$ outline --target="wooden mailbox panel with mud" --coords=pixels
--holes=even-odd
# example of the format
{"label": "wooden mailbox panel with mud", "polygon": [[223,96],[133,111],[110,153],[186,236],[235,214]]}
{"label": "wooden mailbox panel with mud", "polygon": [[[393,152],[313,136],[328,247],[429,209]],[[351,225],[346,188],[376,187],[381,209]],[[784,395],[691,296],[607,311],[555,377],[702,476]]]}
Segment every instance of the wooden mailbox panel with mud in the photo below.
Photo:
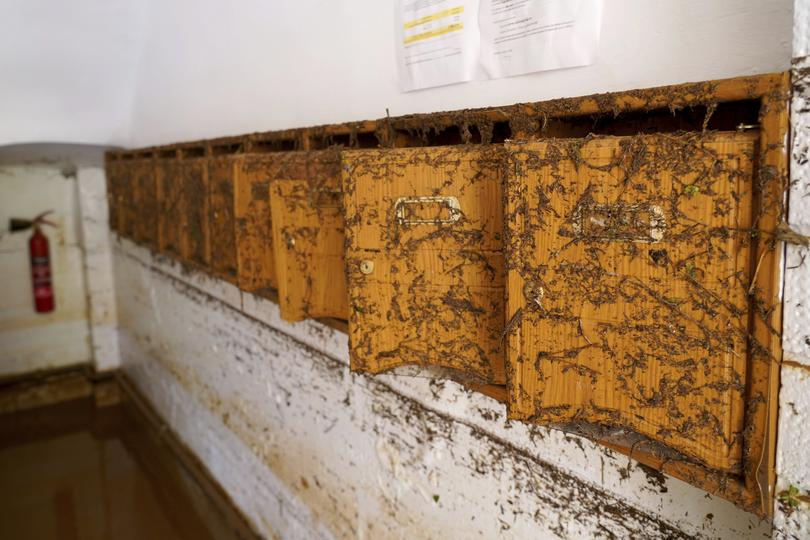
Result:
{"label": "wooden mailbox panel with mud", "polygon": [[238,141],[230,143],[219,143],[210,147],[210,158],[207,163],[209,188],[209,225],[211,268],[214,275],[233,284],[238,283],[235,214],[235,184],[237,173],[242,166],[244,159],[242,152],[243,145]]}
{"label": "wooden mailbox panel with mud", "polygon": [[279,304],[282,318],[289,321],[328,317],[346,320],[349,316],[345,277],[344,250],[345,239],[340,180],[340,155],[335,150],[312,150],[303,152],[288,153],[285,157],[285,166],[276,173],[270,188],[270,201]]}
{"label": "wooden mailbox panel with mud", "polygon": [[178,259],[182,258],[181,233],[184,221],[184,202],[182,198],[182,186],[179,162],[176,157],[178,151],[168,148],[156,152],[155,159],[155,170],[158,202],[157,229],[158,236],[157,240],[158,252]]}
{"label": "wooden mailbox panel with mud", "polygon": [[132,177],[132,191],[128,193],[134,211],[129,214],[129,219],[133,220],[132,229],[135,240],[140,244],[151,249],[157,249],[158,230],[158,212],[157,185],[155,173],[153,156],[149,153],[139,153],[133,161],[129,162],[129,170]]}
{"label": "wooden mailbox panel with mud", "polygon": [[407,364],[448,368],[484,384],[506,384],[506,374],[502,344],[505,280],[503,254],[503,147],[498,145],[465,145],[440,147],[348,151],[343,153],[343,173],[348,244],[346,257],[350,307],[349,332],[352,369],[376,373]]}
{"label": "wooden mailbox panel with mud", "polygon": [[108,153],[105,157],[105,169],[106,191],[108,210],[108,222],[110,230],[116,233],[120,231],[119,220],[122,204],[118,197],[122,197],[124,180],[123,175],[128,174],[129,168],[122,160],[123,156],[119,154]]}
{"label": "wooden mailbox panel with mud", "polygon": [[[463,384],[508,403],[509,417],[553,426],[589,437],[645,464],[727,498],[757,514],[768,515],[772,509],[781,312],[779,288],[785,193],[787,188],[788,74],[774,74],[500,107],[414,115],[257,134],[109,154],[107,158],[111,228],[121,235],[280,303],[286,319],[317,318],[350,334],[352,368],[374,373],[406,364],[441,369]],[[144,193],[136,163],[147,154],[154,162],[157,216],[143,215],[156,225],[134,225],[133,189]]]}
{"label": "wooden mailbox panel with mud", "polygon": [[241,289],[272,300],[277,300],[276,290],[278,286],[276,271],[274,248],[272,240],[272,219],[270,211],[269,186],[271,181],[280,168],[284,167],[284,156],[298,147],[297,134],[282,132],[271,136],[257,137],[245,136],[244,145],[246,151],[236,170],[234,194],[235,200],[235,238],[237,262],[237,283]]}
{"label": "wooden mailbox panel with mud", "polygon": [[207,151],[204,145],[184,145],[180,147],[181,160],[176,164],[175,171],[178,175],[178,181],[180,194],[181,222],[180,242],[181,248],[181,257],[183,261],[195,267],[210,268],[209,217],[209,202],[210,204]]}

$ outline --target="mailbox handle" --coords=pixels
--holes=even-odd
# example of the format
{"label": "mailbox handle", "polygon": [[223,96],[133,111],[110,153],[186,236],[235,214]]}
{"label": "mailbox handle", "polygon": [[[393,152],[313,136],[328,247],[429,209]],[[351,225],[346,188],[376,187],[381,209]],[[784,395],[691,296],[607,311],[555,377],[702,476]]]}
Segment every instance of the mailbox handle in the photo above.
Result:
{"label": "mailbox handle", "polygon": [[[394,205],[394,212],[398,224],[403,225],[432,224],[436,225],[441,224],[450,224],[459,220],[462,215],[459,202],[457,198],[452,196],[424,196],[420,197],[401,197],[397,199]],[[406,218],[406,206],[420,204],[421,205],[431,203],[439,204],[447,207],[449,214],[449,218],[427,219],[412,219]]]}

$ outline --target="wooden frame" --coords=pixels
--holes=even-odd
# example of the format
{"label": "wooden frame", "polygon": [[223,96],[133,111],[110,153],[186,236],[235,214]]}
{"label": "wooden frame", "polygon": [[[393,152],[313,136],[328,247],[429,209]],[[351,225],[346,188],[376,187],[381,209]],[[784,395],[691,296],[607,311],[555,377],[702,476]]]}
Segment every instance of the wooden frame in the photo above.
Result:
{"label": "wooden frame", "polygon": [[[246,152],[251,152],[251,141],[282,140],[295,141],[290,150],[323,148],[337,142],[353,147],[382,147],[437,146],[470,143],[500,143],[509,138],[531,140],[547,137],[582,137],[591,132],[606,134],[636,133],[651,129],[667,131],[733,128],[737,124],[759,124],[759,165],[757,169],[759,191],[755,205],[762,210],[756,217],[752,230],[757,232],[753,247],[756,270],[751,288],[752,306],[752,342],[755,353],[749,361],[748,390],[751,399],[746,411],[745,461],[742,475],[721,474],[684,461],[672,461],[592,432],[591,437],[652,467],[726,498],[759,515],[766,516],[772,513],[777,396],[781,355],[781,302],[779,296],[781,281],[781,244],[773,233],[783,218],[783,200],[788,181],[788,124],[789,74],[779,73],[700,83],[694,83],[493,108],[407,116],[369,121],[248,135]],[[505,387],[469,385],[505,401]],[[110,153],[111,164],[129,152]],[[112,212],[120,218],[123,206]],[[332,323],[340,329],[346,323]]]}

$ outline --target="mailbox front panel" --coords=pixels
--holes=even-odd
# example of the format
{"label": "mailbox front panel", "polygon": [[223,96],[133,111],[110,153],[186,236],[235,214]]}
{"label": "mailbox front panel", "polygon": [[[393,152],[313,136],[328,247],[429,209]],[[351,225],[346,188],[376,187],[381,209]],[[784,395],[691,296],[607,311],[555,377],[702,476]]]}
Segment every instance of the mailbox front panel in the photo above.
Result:
{"label": "mailbox front panel", "polygon": [[155,166],[157,183],[159,211],[158,220],[158,246],[161,253],[180,259],[183,253],[182,238],[182,232],[185,221],[185,202],[183,196],[183,180],[181,176],[181,169],[177,160],[173,159],[158,159]]}
{"label": "mailbox front panel", "polygon": [[122,179],[122,175],[126,173],[124,162],[119,160],[108,160],[105,165],[105,173],[107,194],[108,212],[108,221],[111,230],[119,232],[119,224],[120,192]]}
{"label": "mailbox front panel", "polygon": [[135,175],[135,160],[126,160],[121,162],[118,177],[117,186],[118,208],[117,224],[119,234],[123,237],[134,241],[137,215],[135,204],[133,196],[136,184]]}
{"label": "mailbox front panel", "polygon": [[209,225],[208,221],[209,213],[209,201],[207,163],[205,158],[193,158],[180,160],[179,165],[181,171],[183,207],[185,214],[182,231],[183,260],[197,266],[206,267],[209,263]]}
{"label": "mailbox front panel", "polygon": [[343,184],[348,238],[346,263],[349,289],[351,361],[352,369],[374,373],[408,364],[449,368],[472,380],[501,385],[506,379],[502,343],[504,323],[504,276],[502,232],[503,149],[491,145],[409,149],[348,151],[343,154]]}
{"label": "mailbox front panel", "polygon": [[208,164],[208,172],[210,191],[209,229],[210,239],[211,268],[215,275],[230,282],[235,284],[237,280],[237,257],[235,227],[234,196],[234,182],[236,171],[241,165],[243,158],[239,155],[225,155],[211,158]]}
{"label": "mailbox front panel", "polygon": [[157,188],[154,161],[150,159],[139,159],[131,162],[131,172],[134,191],[127,195],[130,199],[130,204],[134,204],[134,218],[135,222],[133,228],[134,239],[142,245],[153,248],[157,245],[158,231],[158,217]]}
{"label": "mailbox front panel", "polygon": [[749,318],[748,290],[752,276],[751,247],[753,168],[757,135],[740,133],[692,134],[602,137],[506,145],[511,157],[507,200],[509,348],[511,417],[582,430],[597,425],[637,433],[712,468],[734,472],[741,469]]}
{"label": "mailbox front panel", "polygon": [[[271,203],[273,238],[275,249],[279,299],[282,318],[295,322],[307,318],[328,317],[347,319],[348,313],[344,263],[345,235],[341,202],[339,153],[331,151],[299,152],[290,159],[301,163],[290,162],[271,184]],[[299,178],[292,177],[296,173],[304,175]]]}
{"label": "mailbox front panel", "polygon": [[271,298],[278,285],[276,274],[270,210],[270,183],[278,169],[278,162],[284,154],[272,153],[270,154],[246,154],[237,172],[235,186],[235,216],[237,232],[237,261],[238,283],[241,289]]}

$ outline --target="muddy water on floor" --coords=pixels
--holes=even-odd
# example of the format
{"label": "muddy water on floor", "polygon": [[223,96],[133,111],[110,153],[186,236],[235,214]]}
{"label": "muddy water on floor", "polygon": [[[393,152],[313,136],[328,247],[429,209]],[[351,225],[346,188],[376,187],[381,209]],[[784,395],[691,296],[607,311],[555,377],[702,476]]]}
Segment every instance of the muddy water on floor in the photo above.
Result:
{"label": "muddy water on floor", "polygon": [[0,415],[0,539],[197,539],[238,537],[224,519],[220,519],[214,504],[173,459],[171,453],[154,451],[130,413],[120,407],[95,408],[90,399],[19,413]]}

